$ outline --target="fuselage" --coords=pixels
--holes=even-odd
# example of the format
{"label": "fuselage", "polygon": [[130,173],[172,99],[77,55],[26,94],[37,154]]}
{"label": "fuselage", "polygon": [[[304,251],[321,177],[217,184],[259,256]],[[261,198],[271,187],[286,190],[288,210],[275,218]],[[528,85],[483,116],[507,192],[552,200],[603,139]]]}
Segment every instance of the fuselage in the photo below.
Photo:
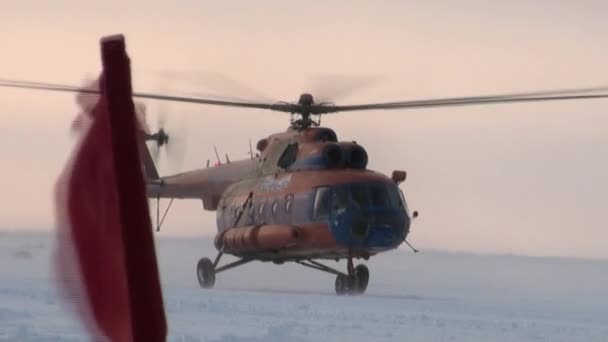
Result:
{"label": "fuselage", "polygon": [[365,257],[397,247],[407,238],[411,220],[406,201],[396,181],[380,173],[367,169],[367,155],[364,149],[354,142],[338,142],[336,135],[331,129],[318,127],[277,133],[259,141],[256,148],[261,152],[256,157],[160,178],[147,184],[149,197],[190,198],[202,199],[206,210],[216,210],[217,235],[215,240],[217,248],[231,254],[273,260],[320,258],[337,259],[348,256]]}
{"label": "fuselage", "polygon": [[273,251],[273,255],[280,257],[299,256],[303,254],[329,258],[343,257],[349,254],[360,256],[372,255],[382,251],[395,248],[403,242],[409,232],[410,220],[408,209],[403,194],[393,180],[381,174],[368,170],[331,169],[288,172],[240,181],[229,187],[224,194],[217,210],[217,225],[219,234],[231,229],[269,225],[289,227],[298,231],[300,235],[298,243],[281,251]]}

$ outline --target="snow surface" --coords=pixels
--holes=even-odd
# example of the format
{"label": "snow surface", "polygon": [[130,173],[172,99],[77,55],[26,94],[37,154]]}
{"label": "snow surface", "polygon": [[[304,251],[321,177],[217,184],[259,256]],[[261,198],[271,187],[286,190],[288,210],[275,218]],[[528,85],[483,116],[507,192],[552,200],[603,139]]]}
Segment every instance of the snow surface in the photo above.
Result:
{"label": "snow surface", "polygon": [[[201,256],[214,257],[215,251],[209,238],[172,238],[156,235],[169,329],[169,341],[251,342],[258,341],[563,341],[608,341],[608,261],[480,255],[426,251],[416,254],[406,250],[393,251],[366,262],[372,273],[367,295],[357,297],[337,297],[333,291],[334,276],[294,265],[250,264],[219,274],[214,290],[199,289],[195,276],[195,264]],[[48,259],[53,246],[52,235],[0,232],[0,341],[88,341],[78,322],[70,313],[56,293]],[[332,262],[327,265],[344,268],[344,262]]]}

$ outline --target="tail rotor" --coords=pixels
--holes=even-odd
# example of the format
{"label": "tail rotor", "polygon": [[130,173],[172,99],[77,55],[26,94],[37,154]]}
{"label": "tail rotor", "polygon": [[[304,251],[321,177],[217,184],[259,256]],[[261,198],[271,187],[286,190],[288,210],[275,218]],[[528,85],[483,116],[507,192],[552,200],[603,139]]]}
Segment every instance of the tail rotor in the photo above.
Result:
{"label": "tail rotor", "polygon": [[150,152],[155,164],[166,162],[167,166],[174,171],[179,170],[182,166],[185,154],[187,135],[187,126],[183,120],[180,120],[180,117],[169,113],[165,103],[160,102],[158,106],[156,125],[147,135],[146,140],[151,141]]}

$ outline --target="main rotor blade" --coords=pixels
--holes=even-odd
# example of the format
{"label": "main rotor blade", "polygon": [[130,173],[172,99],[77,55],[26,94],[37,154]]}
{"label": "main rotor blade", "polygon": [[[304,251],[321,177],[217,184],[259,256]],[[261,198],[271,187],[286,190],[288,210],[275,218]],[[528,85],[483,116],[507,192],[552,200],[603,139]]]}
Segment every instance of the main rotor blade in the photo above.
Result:
{"label": "main rotor blade", "polygon": [[593,88],[586,88],[566,90],[533,92],[527,93],[486,96],[445,98],[441,99],[417,100],[397,102],[353,105],[318,107],[312,111],[316,114],[320,114],[351,111],[382,109],[384,110],[451,106],[508,103],[527,102],[570,100],[595,99],[608,98],[608,88],[604,87],[597,87]]}
{"label": "main rotor blade", "polygon": [[[485,96],[460,97],[381,103],[337,106],[333,105],[315,104],[304,107],[300,105],[283,102],[271,104],[240,101],[217,100],[204,98],[176,96],[150,93],[132,93],[133,98],[140,98],[200,104],[264,109],[292,113],[303,113],[303,109],[310,114],[322,114],[349,111],[383,109],[387,110],[392,109],[421,108],[432,107],[506,103],[569,100],[592,99],[608,98],[608,87],[595,87],[591,88],[584,88],[549,91],[543,91]],[[95,89],[45,83],[19,81],[0,79],[0,87],[7,87],[58,91],[82,93],[99,94],[99,90]]]}
{"label": "main rotor blade", "polygon": [[[223,106],[265,109],[269,110],[285,112],[292,112],[297,111],[298,106],[293,104],[281,102],[272,104],[221,100],[209,99],[194,97],[190,97],[167,95],[151,93],[141,93],[133,92],[131,97],[138,98],[190,103]],[[66,92],[84,93],[91,94],[100,94],[101,92],[96,89],[86,88],[64,85],[45,83],[0,79],[0,87],[22,88],[27,89],[44,90]]]}
{"label": "main rotor blade", "polygon": [[311,78],[308,90],[315,98],[315,103],[335,103],[350,95],[355,92],[367,87],[377,84],[383,79],[378,76],[366,75],[353,76],[333,74],[334,75],[324,75]]}
{"label": "main rotor blade", "polygon": [[[276,100],[235,80],[224,74],[215,71],[201,70],[187,70],[167,69],[159,72],[159,77],[164,80],[174,83],[178,82],[182,83],[186,82],[199,88],[210,90],[223,94],[227,93],[237,95],[237,94],[244,95],[240,98],[234,97],[235,100],[240,101],[250,102],[249,100],[255,99],[259,101],[271,103],[277,102]],[[202,92],[197,92],[197,96]]]}

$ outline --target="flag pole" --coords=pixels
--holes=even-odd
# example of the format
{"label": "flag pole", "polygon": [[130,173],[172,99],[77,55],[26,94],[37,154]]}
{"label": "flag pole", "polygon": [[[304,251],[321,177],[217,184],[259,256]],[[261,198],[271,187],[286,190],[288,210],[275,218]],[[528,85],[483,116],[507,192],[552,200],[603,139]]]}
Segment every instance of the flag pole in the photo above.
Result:
{"label": "flag pole", "polygon": [[124,35],[105,36],[101,40],[101,50],[105,91],[110,117],[111,138],[119,208],[128,288],[133,340],[150,342],[165,341],[167,332],[166,321],[151,222],[137,141],[137,125],[132,95],[130,61],[126,52]]}

